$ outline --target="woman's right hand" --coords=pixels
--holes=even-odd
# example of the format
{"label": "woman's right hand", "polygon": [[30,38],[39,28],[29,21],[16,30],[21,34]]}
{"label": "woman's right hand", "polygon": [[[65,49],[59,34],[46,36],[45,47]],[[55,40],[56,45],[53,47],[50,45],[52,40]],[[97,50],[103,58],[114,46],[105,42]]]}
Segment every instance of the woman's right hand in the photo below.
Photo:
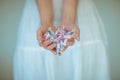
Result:
{"label": "woman's right hand", "polygon": [[39,29],[38,27],[37,34],[37,40],[39,41],[39,45],[45,48],[46,49],[50,50],[52,53],[57,54],[56,51],[55,46],[56,48],[56,44],[54,43],[50,43],[50,39],[46,40],[44,40],[44,35],[47,31],[48,32],[49,27],[51,27],[51,29],[55,32],[56,31],[56,27],[52,25],[42,25]]}

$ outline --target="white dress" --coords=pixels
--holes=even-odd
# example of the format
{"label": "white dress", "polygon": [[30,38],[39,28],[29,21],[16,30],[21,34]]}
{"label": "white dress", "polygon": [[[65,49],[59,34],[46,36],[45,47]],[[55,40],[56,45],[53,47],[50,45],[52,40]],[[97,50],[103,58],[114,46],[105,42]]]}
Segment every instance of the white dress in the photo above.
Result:
{"label": "white dress", "polygon": [[[107,39],[103,24],[101,20],[98,12],[92,0],[79,0],[77,14],[76,24],[80,27],[81,31],[80,41],[76,41],[74,45],[68,48],[62,55],[63,56],[57,56],[53,54],[49,51],[39,46],[36,37],[36,31],[40,25],[40,18],[36,2],[36,0],[26,0],[25,6],[23,12],[18,34],[18,41],[14,57],[14,80],[110,80],[109,75],[109,64],[108,62],[106,49],[107,43]],[[53,0],[54,9],[55,15],[55,20],[54,22],[57,27],[61,22],[61,16],[62,0]]]}

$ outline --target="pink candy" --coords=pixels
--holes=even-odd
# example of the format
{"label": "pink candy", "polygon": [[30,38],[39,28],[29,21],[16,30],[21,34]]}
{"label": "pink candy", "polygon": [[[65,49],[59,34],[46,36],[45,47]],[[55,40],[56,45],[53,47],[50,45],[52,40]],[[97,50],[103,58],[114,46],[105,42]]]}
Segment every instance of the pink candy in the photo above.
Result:
{"label": "pink candy", "polygon": [[67,44],[67,41],[72,38],[74,38],[75,34],[75,30],[73,29],[72,31],[68,31],[64,29],[64,26],[61,30],[59,29],[55,32],[54,33],[50,27],[48,31],[44,36],[44,40],[46,40],[50,39],[51,44],[52,43],[56,43],[56,51],[57,53],[61,53],[65,46],[66,48]]}

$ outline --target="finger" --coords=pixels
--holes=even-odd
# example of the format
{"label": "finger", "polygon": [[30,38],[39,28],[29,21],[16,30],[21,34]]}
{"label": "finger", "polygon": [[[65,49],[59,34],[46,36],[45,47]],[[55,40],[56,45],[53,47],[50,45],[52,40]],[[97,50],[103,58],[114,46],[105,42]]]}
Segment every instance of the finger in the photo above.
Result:
{"label": "finger", "polygon": [[44,47],[48,46],[51,42],[50,43],[50,39],[47,40],[42,43],[42,44]]}
{"label": "finger", "polygon": [[50,50],[56,47],[56,45],[57,44],[53,43],[47,47],[49,50]]}
{"label": "finger", "polygon": [[68,46],[72,46],[74,43],[74,39],[73,38],[69,40],[68,40],[67,44]]}
{"label": "finger", "polygon": [[55,32],[57,30],[55,26],[51,29]]}
{"label": "finger", "polygon": [[67,48],[69,46],[65,46],[62,50],[61,52],[64,52]]}
{"label": "finger", "polygon": [[38,30],[37,33],[37,41],[38,39],[41,43],[43,40],[43,38],[42,31]]}
{"label": "finger", "polygon": [[42,47],[43,46],[42,43],[38,41],[40,47],[41,46]]}
{"label": "finger", "polygon": [[59,52],[58,55],[61,56],[61,52]]}
{"label": "finger", "polygon": [[50,50],[53,54],[57,55],[56,49],[55,48],[51,50]]}
{"label": "finger", "polygon": [[39,46],[43,46],[42,43],[43,42],[38,39],[38,42]]}
{"label": "finger", "polygon": [[76,30],[75,34],[76,33],[75,39],[79,41],[80,41],[80,29],[76,29]]}
{"label": "finger", "polygon": [[49,50],[47,47],[43,46],[43,48]]}

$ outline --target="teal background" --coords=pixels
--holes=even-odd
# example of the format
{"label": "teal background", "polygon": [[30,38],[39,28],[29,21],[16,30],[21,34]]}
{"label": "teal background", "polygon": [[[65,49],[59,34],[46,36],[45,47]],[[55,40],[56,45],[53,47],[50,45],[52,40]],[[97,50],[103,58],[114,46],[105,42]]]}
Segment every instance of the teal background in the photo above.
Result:
{"label": "teal background", "polygon": [[[0,80],[13,80],[13,57],[16,44],[17,37],[17,33],[20,20],[22,12],[24,5],[25,0],[0,0]],[[120,80],[120,0],[94,0],[100,14],[105,25],[105,28],[107,33],[109,44],[108,53],[109,51],[108,56],[110,63],[110,72],[111,80]]]}

